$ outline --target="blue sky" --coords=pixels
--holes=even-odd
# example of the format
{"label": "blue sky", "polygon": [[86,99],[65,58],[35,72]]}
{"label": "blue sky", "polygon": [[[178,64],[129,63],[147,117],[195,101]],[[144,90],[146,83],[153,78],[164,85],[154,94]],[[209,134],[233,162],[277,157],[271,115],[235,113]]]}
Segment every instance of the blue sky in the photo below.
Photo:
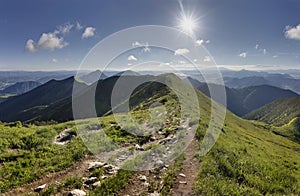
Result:
{"label": "blue sky", "polygon": [[[181,10],[177,0],[91,0],[87,1],[77,0],[28,0],[24,1],[10,0],[1,0],[0,5],[0,70],[62,70],[71,69],[76,70],[82,60],[91,48],[100,41],[111,34],[125,28],[142,25],[161,25],[173,27],[178,27],[178,20],[181,15]],[[217,64],[230,68],[276,69],[285,68],[299,68],[300,50],[300,26],[296,28],[300,22],[300,1],[295,0],[183,0],[182,4],[187,15],[193,13],[193,17],[197,20],[197,27],[194,33],[195,37],[210,52]],[[118,46],[113,44],[112,48]],[[133,56],[138,59],[138,56]]]}

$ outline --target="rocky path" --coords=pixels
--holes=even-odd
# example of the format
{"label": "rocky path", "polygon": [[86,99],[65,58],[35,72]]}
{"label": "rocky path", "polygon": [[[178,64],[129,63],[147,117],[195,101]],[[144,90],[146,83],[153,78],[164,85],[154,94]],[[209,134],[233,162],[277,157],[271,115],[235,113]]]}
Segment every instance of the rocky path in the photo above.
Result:
{"label": "rocky path", "polygon": [[69,177],[71,177],[78,176],[78,177],[86,175],[88,171],[89,163],[98,160],[96,157],[90,156],[86,156],[67,169],[57,172],[47,174],[40,179],[29,184],[26,184],[15,189],[14,189],[2,194],[1,196],[22,195],[26,195],[30,193],[34,192],[34,188],[44,184],[55,184],[63,181]]}
{"label": "rocky path", "polygon": [[185,151],[185,160],[183,161],[183,165],[182,167],[176,176],[177,176],[176,180],[173,186],[172,193],[172,195],[177,196],[191,196],[194,194],[193,193],[192,189],[193,185],[197,179],[197,175],[199,170],[200,164],[199,160],[194,156],[199,152],[198,147],[198,143],[196,139],[193,139],[192,141]]}

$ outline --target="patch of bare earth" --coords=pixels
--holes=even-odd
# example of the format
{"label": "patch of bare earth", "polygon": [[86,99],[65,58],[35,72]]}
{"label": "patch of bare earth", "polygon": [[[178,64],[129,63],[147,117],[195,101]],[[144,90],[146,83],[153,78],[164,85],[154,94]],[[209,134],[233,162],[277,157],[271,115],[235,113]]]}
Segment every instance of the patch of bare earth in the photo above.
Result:
{"label": "patch of bare earth", "polygon": [[[199,170],[200,165],[199,160],[194,156],[199,152],[198,147],[197,140],[193,139],[189,146],[185,149],[185,159],[183,162],[182,168],[176,173],[176,179],[170,194],[176,196],[193,196],[193,191],[192,189],[193,185],[197,179],[197,175]],[[148,195],[155,192],[159,193],[162,188],[162,177],[166,172],[168,168],[164,168],[160,170],[156,170],[144,171],[136,172],[126,186],[125,189],[121,190],[117,195],[123,196],[126,195],[134,196],[143,195]],[[145,176],[147,180],[145,181],[140,180],[141,176]]]}
{"label": "patch of bare earth", "polygon": [[44,184],[48,184],[46,186],[51,184],[55,184],[61,182],[62,182],[69,177],[73,177],[76,176],[80,177],[88,175],[88,171],[89,163],[98,160],[96,157],[87,155],[71,166],[62,171],[51,173],[49,173],[45,175],[40,179],[29,184],[26,184],[22,186],[18,187],[7,192],[2,194],[2,196],[21,195],[25,195],[34,192],[34,188]]}
{"label": "patch of bare earth", "polygon": [[[194,156],[199,152],[198,145],[198,141],[194,138],[192,141],[185,151],[185,159],[183,162],[182,168],[179,171],[176,176],[177,177],[171,191],[171,194],[175,196],[190,196],[194,195],[192,190],[193,186],[197,179],[197,175],[200,167],[200,163],[198,159]],[[183,174],[185,175],[180,175],[178,174]]]}

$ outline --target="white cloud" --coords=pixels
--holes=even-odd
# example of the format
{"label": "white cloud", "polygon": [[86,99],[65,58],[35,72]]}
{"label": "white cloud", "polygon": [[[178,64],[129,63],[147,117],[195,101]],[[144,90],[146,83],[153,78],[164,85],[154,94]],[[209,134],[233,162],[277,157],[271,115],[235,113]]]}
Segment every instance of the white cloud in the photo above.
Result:
{"label": "white cloud", "polygon": [[58,37],[56,33],[43,33],[38,42],[36,47],[39,48],[49,50],[60,49],[68,45],[68,43],[64,41],[64,38],[62,37]]}
{"label": "white cloud", "polygon": [[199,60],[197,59],[193,59],[193,62],[197,62]]}
{"label": "white cloud", "polygon": [[206,62],[211,62],[212,61],[210,57],[211,56],[205,56],[203,61]]}
{"label": "white cloud", "polygon": [[239,54],[240,57],[245,58],[247,57],[247,53],[245,52],[243,52]]}
{"label": "white cloud", "polygon": [[149,44],[147,43],[144,44],[137,41],[136,41],[132,43],[132,47],[143,47],[142,52],[149,52],[152,50],[149,48]]}
{"label": "white cloud", "polygon": [[267,50],[265,49],[263,49],[263,54],[266,55],[267,54]]}
{"label": "white cloud", "polygon": [[93,37],[95,35],[95,31],[96,29],[92,27],[86,27],[83,34],[82,35],[83,40],[84,38]]}
{"label": "white cloud", "polygon": [[145,45],[147,46],[143,46],[145,47],[141,50],[144,52],[150,52],[152,50],[148,47],[150,46]]}
{"label": "white cloud", "polygon": [[180,64],[185,64],[187,62],[180,60],[182,61],[179,61]]}
{"label": "white cloud", "polygon": [[58,60],[54,58],[50,61],[53,63],[58,63]]}
{"label": "white cloud", "polygon": [[206,40],[206,43],[209,44],[210,42],[210,40]]}
{"label": "white cloud", "polygon": [[76,29],[79,30],[83,29],[83,26],[78,22],[76,22]]}
{"label": "white cloud", "polygon": [[186,54],[190,52],[188,49],[184,48],[180,48],[180,49],[175,50],[174,54],[177,55],[182,55]]}
{"label": "white cloud", "polygon": [[135,41],[136,42],[132,43],[132,46],[135,47],[140,47],[144,45],[140,43],[141,42]]}
{"label": "white cloud", "polygon": [[285,31],[285,36],[287,39],[300,40],[300,25],[299,23],[296,27],[286,26]]}
{"label": "white cloud", "polygon": [[274,55],[273,58],[278,58],[278,55]]}
{"label": "white cloud", "polygon": [[256,44],[255,47],[256,50],[260,49],[259,48],[259,44]]}
{"label": "white cloud", "polygon": [[73,28],[73,24],[68,23],[57,27],[59,33],[64,34],[65,34],[69,33],[72,28]]}
{"label": "white cloud", "polygon": [[200,39],[199,40],[195,40],[197,41],[195,42],[197,46],[199,46],[203,44],[204,42],[204,40]]}
{"label": "white cloud", "polygon": [[129,55],[127,59],[130,61],[137,61],[137,59],[134,55],[130,55],[130,57]]}
{"label": "white cloud", "polygon": [[36,46],[35,48],[34,41],[31,39],[29,39],[26,43],[25,49],[30,52],[35,52],[36,50]]}
{"label": "white cloud", "polygon": [[64,39],[63,37],[58,37],[58,32],[53,32],[55,33],[43,33],[39,39],[38,43],[36,45],[32,39],[29,39],[26,43],[25,49],[28,51],[33,52],[34,52],[40,49],[51,50],[60,49],[68,45],[68,44]]}

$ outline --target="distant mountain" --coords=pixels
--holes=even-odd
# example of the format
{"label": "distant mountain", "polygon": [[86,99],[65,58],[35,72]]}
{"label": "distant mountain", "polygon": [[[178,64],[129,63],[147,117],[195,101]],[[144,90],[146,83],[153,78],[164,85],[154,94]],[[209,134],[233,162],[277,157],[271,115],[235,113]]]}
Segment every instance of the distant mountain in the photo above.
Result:
{"label": "distant mountain", "polygon": [[114,76],[139,76],[142,75],[137,72],[131,71],[132,70],[128,70],[124,71],[114,74]]}
{"label": "distant mountain", "polygon": [[293,77],[288,74],[284,73],[286,74],[273,73],[262,71],[252,71],[243,69],[238,71],[228,70],[221,70],[223,77],[235,78],[239,78],[239,79],[243,78],[252,77],[280,77],[293,79]]}
{"label": "distant mountain", "polygon": [[[94,117],[94,113],[90,109],[90,107],[84,105],[95,101],[95,106],[97,115],[100,116],[111,112],[111,97],[116,83],[121,76],[113,76],[102,80],[100,80],[88,86],[83,83],[78,83],[73,77],[60,81],[52,80],[47,83],[36,88],[24,94],[12,98],[0,104],[0,121],[13,121],[20,120],[24,122],[42,121],[49,120],[55,120],[60,122],[65,121],[72,120],[73,118],[72,104],[80,103],[82,107],[77,117],[84,118]],[[134,108],[135,106],[140,104],[143,100],[168,92],[167,87],[159,83],[151,82],[143,82],[148,80],[152,81],[157,79],[166,80],[171,76],[169,75],[153,76],[125,76],[121,77],[124,82],[120,83],[122,89],[126,88],[132,84],[137,83],[142,84],[137,87],[130,98],[131,103],[130,107]],[[122,103],[127,97],[121,92],[116,91],[115,97],[118,99],[118,103]],[[77,90],[76,96],[72,97],[73,83],[76,82],[76,86],[79,86],[80,90]],[[181,80],[174,75],[171,74],[172,78],[177,78],[177,80]]]}
{"label": "distant mountain", "polygon": [[277,100],[258,109],[250,113],[245,116],[246,119],[262,121],[266,123],[271,124],[276,126],[280,126],[284,125],[288,123],[293,119],[297,117],[300,117],[300,97],[294,97],[296,98],[291,98],[281,99]]}
{"label": "distant mountain", "polygon": [[239,78],[224,77],[224,81],[225,85],[231,88],[242,88],[251,86],[264,85],[268,85],[291,90],[295,92],[300,93],[300,79],[295,79],[290,76],[286,74],[270,74],[264,77],[260,76],[253,76],[249,77]]}
{"label": "distant mountain", "polygon": [[3,90],[0,91],[0,94],[10,94],[17,95],[22,94],[31,90],[41,85],[41,83],[33,81],[27,81],[23,82],[18,82],[12,85],[7,87]]}
{"label": "distant mountain", "polygon": [[[42,111],[43,111],[54,104],[72,95],[73,85],[74,82],[78,82],[73,78],[75,77],[71,77],[64,80],[59,81],[55,80],[52,80],[26,93],[11,98],[4,102],[0,103],[0,121],[14,121],[18,120],[25,121],[32,120],[39,116],[34,114],[42,115]],[[83,89],[87,87],[84,83],[77,84]]]}
{"label": "distant mountain", "polygon": [[103,79],[107,78],[107,76],[99,70],[95,70],[97,71],[94,71],[80,77],[78,78],[81,80],[87,83],[87,84],[91,84],[99,80],[103,80]]}
{"label": "distant mountain", "polygon": [[0,71],[0,82],[9,83],[13,83],[27,81],[36,81],[42,83],[48,82],[49,80],[54,79],[58,79],[56,80],[63,79],[76,75],[77,71]]}
{"label": "distant mountain", "polygon": [[[299,95],[289,90],[286,90],[271,86],[267,85],[261,85],[259,86],[254,86],[243,88],[237,89],[225,87],[226,94],[227,100],[227,108],[234,113],[239,116],[243,116],[248,113],[263,106],[264,105],[272,102],[277,99],[291,97],[298,97]],[[210,96],[209,91],[207,84],[198,81],[188,77],[189,82],[195,87],[205,94],[205,95]],[[214,84],[210,84],[211,88],[212,88],[216,91],[220,91],[221,88],[225,88],[223,86]],[[215,100],[219,102],[222,102],[222,100]]]}

